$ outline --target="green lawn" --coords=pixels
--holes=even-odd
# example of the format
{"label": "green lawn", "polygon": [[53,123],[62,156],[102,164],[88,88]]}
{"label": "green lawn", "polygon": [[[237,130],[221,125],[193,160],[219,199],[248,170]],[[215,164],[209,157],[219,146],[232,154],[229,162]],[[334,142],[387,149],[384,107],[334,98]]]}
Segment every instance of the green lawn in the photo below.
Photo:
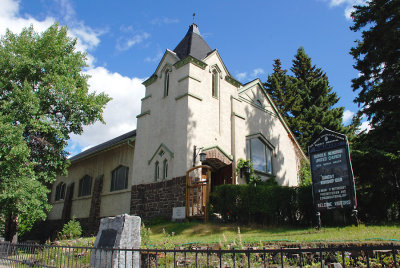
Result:
{"label": "green lawn", "polygon": [[224,246],[229,244],[234,245],[258,244],[281,243],[299,243],[303,244],[326,243],[349,243],[353,242],[360,243],[374,242],[395,243],[400,243],[400,225],[372,226],[361,225],[358,227],[353,226],[343,227],[325,227],[320,230],[312,228],[275,227],[255,226],[240,226],[232,224],[198,223],[199,222],[184,222],[180,223],[160,223],[146,228],[150,236],[142,235],[142,245],[152,247],[172,247],[191,243],[202,244],[218,244]]}

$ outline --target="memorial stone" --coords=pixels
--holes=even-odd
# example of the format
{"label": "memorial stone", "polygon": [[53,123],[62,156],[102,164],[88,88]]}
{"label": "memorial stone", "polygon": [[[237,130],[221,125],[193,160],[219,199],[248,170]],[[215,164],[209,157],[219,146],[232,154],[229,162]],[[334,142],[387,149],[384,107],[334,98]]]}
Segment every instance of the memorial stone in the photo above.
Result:
{"label": "memorial stone", "polygon": [[124,214],[114,217],[110,217],[101,219],[99,230],[96,239],[94,247],[98,248],[92,252],[91,259],[91,267],[140,267],[140,253],[137,251],[126,251],[122,250],[113,252],[112,248],[127,249],[139,249],[141,245],[140,229],[141,221],[141,217]]}

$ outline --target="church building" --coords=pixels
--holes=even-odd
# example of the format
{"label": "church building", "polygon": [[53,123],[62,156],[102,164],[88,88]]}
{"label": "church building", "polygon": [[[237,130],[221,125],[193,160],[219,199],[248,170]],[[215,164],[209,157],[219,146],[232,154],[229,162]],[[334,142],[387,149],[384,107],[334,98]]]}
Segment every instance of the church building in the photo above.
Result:
{"label": "church building", "polygon": [[72,217],[78,218],[87,233],[96,233],[99,219],[124,213],[140,216],[146,220],[161,216],[171,220],[174,208],[186,207],[186,216],[203,215],[201,211],[206,205],[207,199],[202,200],[197,212],[193,209],[188,213],[187,208],[194,205],[192,197],[199,192],[189,192],[190,177],[187,172],[197,172],[197,180],[207,187],[208,191],[221,184],[244,184],[246,180],[234,172],[239,159],[251,159],[256,173],[262,180],[275,179],[280,185],[297,186],[299,182],[299,173],[302,160],[307,159],[305,155],[259,79],[243,84],[236,80],[228,70],[216,49],[211,49],[201,35],[197,25],[192,24],[184,37],[174,50],[167,49],[154,72],[143,84],[145,88],[145,96],[141,101],[141,112],[137,117],[137,129],[89,149],[71,158],[71,165],[67,176],[59,176],[53,186],[50,201],[53,207],[49,213],[47,222],[59,226]]}

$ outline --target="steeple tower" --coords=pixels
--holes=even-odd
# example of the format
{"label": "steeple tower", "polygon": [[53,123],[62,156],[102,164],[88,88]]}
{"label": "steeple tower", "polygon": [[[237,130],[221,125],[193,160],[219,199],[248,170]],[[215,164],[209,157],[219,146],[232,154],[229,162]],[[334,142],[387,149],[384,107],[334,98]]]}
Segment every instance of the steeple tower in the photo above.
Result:
{"label": "steeple tower", "polygon": [[204,59],[212,50],[206,42],[202,37],[199,30],[198,26],[194,23],[189,26],[189,29],[185,36],[175,49],[173,50],[178,56],[181,60],[189,55],[199,60]]}

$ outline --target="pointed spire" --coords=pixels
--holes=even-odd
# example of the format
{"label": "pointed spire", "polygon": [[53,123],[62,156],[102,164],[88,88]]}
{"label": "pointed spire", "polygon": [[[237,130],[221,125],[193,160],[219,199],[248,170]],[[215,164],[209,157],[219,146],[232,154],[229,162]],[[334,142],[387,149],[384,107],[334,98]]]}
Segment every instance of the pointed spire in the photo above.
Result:
{"label": "pointed spire", "polygon": [[194,23],[189,26],[189,29],[185,36],[182,40],[174,50],[174,51],[178,56],[181,60],[189,55],[200,60],[204,59],[212,50],[206,42],[202,37],[199,30],[197,25]]}

